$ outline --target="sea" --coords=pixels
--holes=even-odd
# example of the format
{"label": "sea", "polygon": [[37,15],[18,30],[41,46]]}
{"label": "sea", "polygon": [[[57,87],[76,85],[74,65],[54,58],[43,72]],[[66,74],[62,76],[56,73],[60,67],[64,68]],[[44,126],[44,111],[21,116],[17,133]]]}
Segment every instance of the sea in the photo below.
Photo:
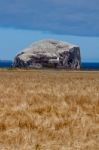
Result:
{"label": "sea", "polygon": [[[82,71],[83,69],[88,70],[99,70],[99,62],[94,62],[96,63],[90,62],[83,62],[82,61],[81,66]],[[12,67],[12,64],[13,62],[9,60],[0,60],[0,68],[8,68]]]}
{"label": "sea", "polygon": [[7,68],[12,67],[12,61],[8,60],[0,60],[0,68]]}

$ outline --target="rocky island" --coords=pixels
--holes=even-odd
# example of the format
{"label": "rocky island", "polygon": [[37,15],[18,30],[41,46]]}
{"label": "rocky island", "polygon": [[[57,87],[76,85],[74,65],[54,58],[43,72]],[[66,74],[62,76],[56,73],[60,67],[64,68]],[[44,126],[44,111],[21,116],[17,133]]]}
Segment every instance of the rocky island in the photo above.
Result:
{"label": "rocky island", "polygon": [[56,68],[73,69],[80,69],[81,63],[80,48],[79,46],[68,43],[62,41],[54,40],[41,40],[43,41],[34,42],[30,47],[23,50],[18,54],[16,56],[14,59],[13,66],[15,67],[24,68],[22,67],[33,68],[44,68],[49,67]]}

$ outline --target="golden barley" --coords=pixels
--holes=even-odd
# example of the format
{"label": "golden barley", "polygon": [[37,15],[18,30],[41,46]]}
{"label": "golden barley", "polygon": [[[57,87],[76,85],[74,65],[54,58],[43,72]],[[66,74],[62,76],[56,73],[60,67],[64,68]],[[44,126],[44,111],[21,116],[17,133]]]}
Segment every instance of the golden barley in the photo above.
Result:
{"label": "golden barley", "polygon": [[99,72],[83,71],[46,70],[14,70],[0,69],[0,150],[99,150]]}

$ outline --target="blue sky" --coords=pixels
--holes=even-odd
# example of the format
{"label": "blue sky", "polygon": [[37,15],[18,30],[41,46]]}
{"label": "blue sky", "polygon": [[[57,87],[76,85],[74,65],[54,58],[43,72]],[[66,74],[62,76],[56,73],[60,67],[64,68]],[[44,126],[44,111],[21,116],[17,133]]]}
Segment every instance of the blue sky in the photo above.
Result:
{"label": "blue sky", "polygon": [[80,46],[81,50],[82,61],[99,61],[99,0],[35,0],[37,1],[31,0],[2,0],[4,1],[0,1],[0,59],[13,59],[16,54],[17,53],[22,49],[26,47],[32,43],[34,41],[49,38],[53,39],[57,39],[69,42],[71,42]]}

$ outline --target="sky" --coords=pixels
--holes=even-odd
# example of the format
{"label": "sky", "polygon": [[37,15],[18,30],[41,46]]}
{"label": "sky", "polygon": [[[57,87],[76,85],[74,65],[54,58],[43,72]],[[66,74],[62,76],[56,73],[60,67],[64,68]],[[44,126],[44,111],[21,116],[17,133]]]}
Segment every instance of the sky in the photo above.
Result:
{"label": "sky", "polygon": [[31,45],[32,42],[44,39],[57,39],[76,44],[80,45],[82,61],[86,61],[99,62],[99,0],[35,0],[3,0],[1,1],[0,2],[0,59],[14,59],[15,55],[20,51],[30,45]]}

